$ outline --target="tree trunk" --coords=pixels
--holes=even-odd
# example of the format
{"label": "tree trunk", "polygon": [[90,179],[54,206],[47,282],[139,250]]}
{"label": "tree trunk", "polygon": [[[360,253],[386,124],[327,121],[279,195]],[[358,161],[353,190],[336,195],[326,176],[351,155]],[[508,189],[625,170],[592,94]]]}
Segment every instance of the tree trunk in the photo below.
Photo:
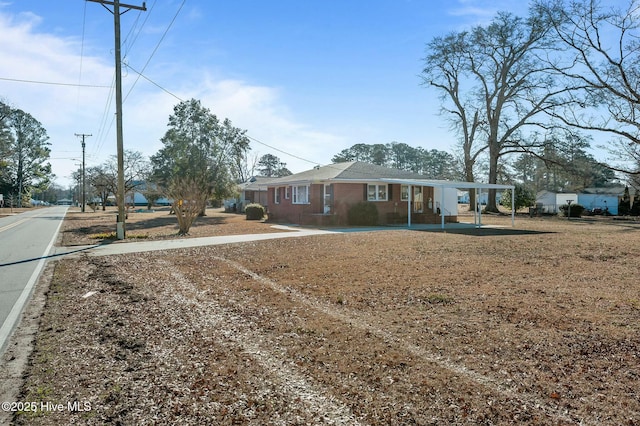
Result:
{"label": "tree trunk", "polygon": [[[498,144],[496,143],[490,145],[489,162],[489,184],[497,184],[498,166],[498,162],[500,151]],[[491,212],[498,213],[499,211],[497,207],[496,200],[496,189],[490,189],[488,192],[488,198],[487,203],[485,209],[486,212]]]}
{"label": "tree trunk", "polygon": [[[468,182],[474,182],[475,179],[473,171],[473,163],[468,161],[465,158],[465,177]],[[476,191],[473,189],[469,189],[469,206],[468,210],[473,211],[476,205]]]}

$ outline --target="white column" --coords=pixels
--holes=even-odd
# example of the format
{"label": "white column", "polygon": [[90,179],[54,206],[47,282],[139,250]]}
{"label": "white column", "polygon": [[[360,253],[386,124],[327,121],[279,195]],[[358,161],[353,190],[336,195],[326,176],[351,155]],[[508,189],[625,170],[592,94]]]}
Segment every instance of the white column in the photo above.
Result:
{"label": "white column", "polygon": [[411,227],[411,216],[412,210],[411,206],[412,200],[412,194],[413,188],[412,190],[412,185],[408,185],[408,202],[407,200],[408,206],[408,227]]}
{"label": "white column", "polygon": [[441,229],[445,229],[445,206],[444,208],[445,200],[445,188],[441,186],[441,197],[440,204],[441,224]]}
{"label": "white column", "polygon": [[480,189],[479,192],[479,197],[477,201],[478,217],[478,228],[481,228],[482,224],[482,206],[481,201],[482,193],[482,189]]}
{"label": "white column", "polygon": [[514,227],[515,211],[515,187],[513,187],[511,191],[512,197],[511,204],[512,208],[511,211],[511,215],[512,227]]}

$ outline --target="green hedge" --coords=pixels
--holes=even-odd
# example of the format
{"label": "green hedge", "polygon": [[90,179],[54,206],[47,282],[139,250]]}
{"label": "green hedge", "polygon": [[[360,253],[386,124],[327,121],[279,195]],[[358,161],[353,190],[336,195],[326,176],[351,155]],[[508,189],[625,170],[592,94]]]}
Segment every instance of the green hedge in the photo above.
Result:
{"label": "green hedge", "polygon": [[253,203],[246,206],[245,208],[246,220],[260,220],[264,218],[265,214],[265,208],[261,204]]}
{"label": "green hedge", "polygon": [[348,224],[356,226],[374,226],[378,224],[378,212],[377,207],[374,203],[368,202],[360,202],[350,207],[348,211]]}

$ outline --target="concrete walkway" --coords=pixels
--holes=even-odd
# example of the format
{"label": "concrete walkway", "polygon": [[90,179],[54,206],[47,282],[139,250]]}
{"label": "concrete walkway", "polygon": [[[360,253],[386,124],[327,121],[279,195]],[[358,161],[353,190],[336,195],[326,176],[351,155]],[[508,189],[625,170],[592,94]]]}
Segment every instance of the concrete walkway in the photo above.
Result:
{"label": "concrete walkway", "polygon": [[54,255],[68,257],[81,254],[86,254],[90,256],[107,256],[112,255],[178,249],[205,246],[239,243],[275,239],[304,237],[308,236],[341,233],[338,231],[332,231],[326,230],[297,228],[277,225],[273,227],[284,232],[219,236],[211,237],[187,238],[131,242],[115,242],[108,244],[74,247],[57,247]]}
{"label": "concrete walkway", "polygon": [[[101,256],[178,249],[195,247],[238,243],[276,239],[301,237],[319,235],[377,231],[406,230],[423,231],[427,230],[438,231],[443,231],[439,225],[416,224],[410,227],[402,226],[355,227],[349,228],[313,229],[282,225],[274,225],[271,227],[284,232],[232,235],[192,238],[181,238],[162,240],[140,241],[118,241],[106,244],[66,247],[56,247],[50,257],[70,257],[79,255],[84,253],[90,256]],[[447,224],[445,231],[465,229],[476,229],[475,224],[465,223]],[[481,228],[504,228],[501,226],[485,226]]]}

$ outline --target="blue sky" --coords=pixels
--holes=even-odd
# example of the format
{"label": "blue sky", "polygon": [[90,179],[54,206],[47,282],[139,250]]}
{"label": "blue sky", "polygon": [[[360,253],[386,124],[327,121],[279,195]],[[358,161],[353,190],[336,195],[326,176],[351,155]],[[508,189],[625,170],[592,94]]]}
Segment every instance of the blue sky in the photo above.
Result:
{"label": "blue sky", "polygon": [[[295,173],[330,162],[332,156],[356,143],[387,143],[395,141],[427,149],[454,150],[455,139],[438,113],[437,92],[421,86],[419,76],[427,42],[433,38],[489,21],[499,9],[526,15],[526,4],[509,0],[304,0],[248,0],[226,1],[190,0],[147,0],[147,12],[132,10],[122,16],[123,60],[165,91],[123,67],[124,149],[137,150],[148,156],[158,151],[172,107],[182,99],[196,98],[220,118],[228,118],[253,138],[251,155],[275,154]],[[79,0],[0,0],[0,99],[31,114],[46,127],[52,146],[52,163],[57,182],[66,186],[81,157],[80,140],[75,133],[93,134],[87,140],[87,166],[99,165],[116,152],[113,92],[113,17],[101,4]],[[14,79],[69,84],[61,85],[26,83]],[[131,4],[141,5],[142,1],[126,0]]]}

